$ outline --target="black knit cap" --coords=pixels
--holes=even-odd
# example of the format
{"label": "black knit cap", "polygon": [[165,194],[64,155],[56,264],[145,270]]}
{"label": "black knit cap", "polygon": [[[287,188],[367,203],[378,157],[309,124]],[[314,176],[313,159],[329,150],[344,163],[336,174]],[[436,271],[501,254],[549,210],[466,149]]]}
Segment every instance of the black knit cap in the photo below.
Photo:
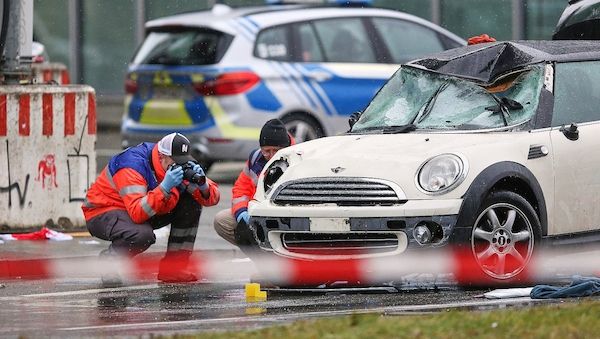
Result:
{"label": "black knit cap", "polygon": [[286,128],[282,121],[278,119],[271,119],[265,123],[261,130],[260,135],[259,142],[260,146],[272,146],[285,147],[290,146],[291,142]]}

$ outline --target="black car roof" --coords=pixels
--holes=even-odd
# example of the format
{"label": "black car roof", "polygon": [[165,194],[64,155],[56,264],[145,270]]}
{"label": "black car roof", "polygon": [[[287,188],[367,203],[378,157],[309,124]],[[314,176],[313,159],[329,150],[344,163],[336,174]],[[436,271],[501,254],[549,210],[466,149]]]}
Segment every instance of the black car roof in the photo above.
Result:
{"label": "black car roof", "polygon": [[479,44],[452,49],[409,62],[407,65],[426,69],[434,72],[466,78],[485,84],[491,84],[495,79],[504,74],[521,69],[529,65],[544,62],[565,62],[595,60],[600,60],[600,41],[568,41],[508,41]]}

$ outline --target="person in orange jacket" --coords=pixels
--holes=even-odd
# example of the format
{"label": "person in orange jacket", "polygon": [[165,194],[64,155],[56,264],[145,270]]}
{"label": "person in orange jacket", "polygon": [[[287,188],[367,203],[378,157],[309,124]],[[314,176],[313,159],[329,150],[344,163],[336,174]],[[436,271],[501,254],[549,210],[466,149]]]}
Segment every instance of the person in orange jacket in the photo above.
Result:
{"label": "person in orange jacket", "polygon": [[[95,182],[89,189],[82,207],[88,230],[93,236],[112,242],[107,250],[102,251],[101,256],[124,255],[132,257],[144,251],[157,240],[152,230],[171,224],[166,253],[159,267],[158,279],[167,282],[188,282],[197,280],[196,276],[184,268],[187,264],[181,265],[182,260],[186,263],[193,250],[202,207],[216,205],[221,197],[217,184],[206,177],[202,168],[190,154],[190,142],[183,134],[171,133],[155,144],[146,142],[127,149],[112,157]],[[184,179],[184,167],[176,165],[187,165],[197,174],[195,183]],[[169,260],[176,257],[178,265],[184,269],[176,272],[171,268],[173,261]]]}
{"label": "person in orange jacket", "polygon": [[267,162],[274,156],[276,152],[283,148],[294,144],[294,140],[289,134],[285,126],[281,120],[277,119],[271,119],[265,123],[261,130],[259,140],[260,148],[251,152],[245,166],[239,175],[232,188],[232,201],[230,209],[221,210],[215,217],[214,222],[214,227],[217,233],[223,238],[229,242],[239,247],[248,254],[257,246],[254,233],[248,226],[249,216],[247,209],[248,203],[255,194],[257,182],[260,174]]}

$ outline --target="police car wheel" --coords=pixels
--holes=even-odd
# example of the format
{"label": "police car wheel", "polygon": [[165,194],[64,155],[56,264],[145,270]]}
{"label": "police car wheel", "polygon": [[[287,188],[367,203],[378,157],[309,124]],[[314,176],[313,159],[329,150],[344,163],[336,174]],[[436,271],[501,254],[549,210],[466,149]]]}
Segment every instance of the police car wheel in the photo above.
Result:
{"label": "police car wheel", "polygon": [[298,143],[322,137],[324,136],[322,129],[315,120],[307,116],[296,114],[292,114],[281,119],[290,133],[294,138],[296,143]]}

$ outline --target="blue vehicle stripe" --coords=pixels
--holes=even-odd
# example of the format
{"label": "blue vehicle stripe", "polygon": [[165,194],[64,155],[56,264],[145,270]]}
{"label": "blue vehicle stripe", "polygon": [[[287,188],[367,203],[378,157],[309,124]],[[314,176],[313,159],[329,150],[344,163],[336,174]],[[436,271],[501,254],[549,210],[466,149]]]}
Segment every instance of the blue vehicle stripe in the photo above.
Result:
{"label": "blue vehicle stripe", "polygon": [[289,75],[283,70],[281,66],[278,62],[270,61],[269,62],[269,63],[275,71],[276,71],[282,76],[284,80],[292,90],[298,98],[300,98],[303,103],[306,104],[306,99],[301,92],[301,90],[293,81]]}
{"label": "blue vehicle stripe", "polygon": [[239,34],[251,43],[253,41],[253,37],[239,22],[233,21],[230,23],[234,30],[235,30],[241,33]]}
{"label": "blue vehicle stripe", "polygon": [[[315,95],[311,95],[310,88],[303,86],[304,83],[302,79],[302,75],[296,76],[298,75],[293,73],[296,73],[293,68],[287,63],[280,63],[279,65],[287,75],[288,73],[290,77],[296,85],[308,100],[313,108],[317,110],[322,108],[318,103],[318,99]],[[286,65],[288,69],[286,71]]]}
{"label": "blue vehicle stripe", "polygon": [[306,98],[310,104],[314,109],[318,109],[318,105],[314,98],[313,98],[304,86],[302,86],[302,79],[298,77],[293,74],[293,71],[286,70],[286,66],[290,67],[288,63],[279,62],[278,65],[282,70],[294,83],[296,87],[300,89],[300,90],[304,96],[305,100]]}
{"label": "blue vehicle stripe", "polygon": [[248,16],[244,18],[249,21],[252,25],[256,27],[256,30],[259,30],[260,29],[260,25],[253,19],[251,17]]}
{"label": "blue vehicle stripe", "polygon": [[319,100],[323,108],[323,111],[328,115],[333,115],[334,109],[333,112],[328,104],[328,98],[323,98],[327,96],[314,80],[309,80],[306,74],[307,72],[300,65],[296,64],[296,70],[302,74],[302,78],[305,84],[309,87]]}
{"label": "blue vehicle stripe", "polygon": [[[334,115],[339,115],[339,113],[327,93],[319,83],[313,80],[311,80],[316,87],[317,90],[322,94],[324,99]],[[324,68],[318,68],[322,71],[329,73],[332,77],[333,78],[337,77],[337,76],[328,70]],[[307,68],[306,68],[301,65],[297,64],[297,66],[301,71],[308,72]]]}
{"label": "blue vehicle stripe", "polygon": [[246,18],[244,17],[242,17],[238,19],[240,23],[241,24],[250,32],[254,35],[255,35],[258,30],[257,26],[253,25],[253,23]]}

